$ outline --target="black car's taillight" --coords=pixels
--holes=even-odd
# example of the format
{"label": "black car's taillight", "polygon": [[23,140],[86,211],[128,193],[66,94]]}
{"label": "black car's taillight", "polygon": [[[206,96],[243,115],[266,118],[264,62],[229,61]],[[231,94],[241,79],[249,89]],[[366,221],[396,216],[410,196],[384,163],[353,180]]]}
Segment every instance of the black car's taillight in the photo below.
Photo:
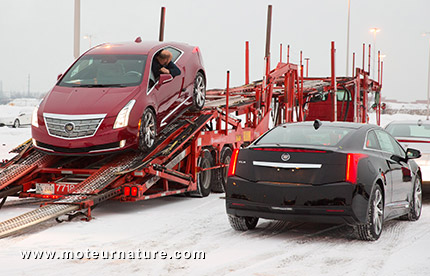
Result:
{"label": "black car's taillight", "polygon": [[368,155],[360,153],[349,153],[348,155],[347,153],[346,168],[346,174],[345,176],[346,182],[351,182],[349,183],[355,184],[357,183],[358,171],[358,164],[361,159],[369,157],[368,156]]}
{"label": "black car's taillight", "polygon": [[236,172],[237,160],[238,155],[239,151],[239,149],[235,149],[232,154],[232,156],[230,164],[229,163],[228,177],[233,176],[234,176]]}

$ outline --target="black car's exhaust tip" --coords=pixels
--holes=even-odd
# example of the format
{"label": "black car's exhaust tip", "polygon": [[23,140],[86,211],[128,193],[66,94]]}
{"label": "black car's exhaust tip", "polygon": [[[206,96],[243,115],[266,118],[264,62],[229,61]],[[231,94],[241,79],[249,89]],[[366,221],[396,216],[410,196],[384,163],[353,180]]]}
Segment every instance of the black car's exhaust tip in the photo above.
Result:
{"label": "black car's exhaust tip", "polygon": [[322,122],[318,119],[316,119],[313,124],[314,129],[317,130],[319,129],[322,124]]}

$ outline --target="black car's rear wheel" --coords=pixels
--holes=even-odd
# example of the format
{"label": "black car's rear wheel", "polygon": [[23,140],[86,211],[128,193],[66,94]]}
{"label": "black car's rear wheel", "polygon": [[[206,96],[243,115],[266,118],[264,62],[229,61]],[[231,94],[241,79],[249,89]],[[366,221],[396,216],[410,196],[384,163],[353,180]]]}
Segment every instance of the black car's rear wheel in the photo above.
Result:
{"label": "black car's rear wheel", "polygon": [[147,108],[142,116],[139,132],[139,149],[144,152],[146,152],[152,149],[155,144],[157,132],[156,122],[156,118],[154,112],[149,108]]}
{"label": "black car's rear wheel", "polygon": [[368,210],[365,224],[354,226],[359,239],[373,241],[377,240],[380,236],[382,232],[384,215],[384,201],[381,189],[379,185],[374,185],[370,198],[369,202],[369,206]]}
{"label": "black car's rear wheel", "polygon": [[245,231],[254,229],[258,223],[259,218],[257,217],[240,217],[233,215],[228,215],[229,222],[232,228],[237,231]]}
{"label": "black car's rear wheel", "polygon": [[192,110],[197,111],[202,109],[205,103],[206,93],[206,85],[204,75],[200,72],[199,71],[196,75],[194,83],[193,98],[193,105]]}
{"label": "black car's rear wheel", "polygon": [[411,221],[414,221],[419,219],[421,214],[422,206],[422,183],[421,178],[417,176],[414,183],[414,189],[412,198],[410,202],[410,209],[408,214],[407,215],[407,219]]}

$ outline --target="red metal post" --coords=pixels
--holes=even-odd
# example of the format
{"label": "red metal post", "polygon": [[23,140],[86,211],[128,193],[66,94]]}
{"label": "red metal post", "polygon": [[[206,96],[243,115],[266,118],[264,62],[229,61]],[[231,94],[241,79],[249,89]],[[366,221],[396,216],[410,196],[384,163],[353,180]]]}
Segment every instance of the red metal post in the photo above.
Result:
{"label": "red metal post", "polygon": [[378,85],[380,82],[380,52],[378,49]]}
{"label": "red metal post", "polygon": [[[355,99],[356,103],[355,108],[357,110],[356,114],[357,114],[356,120],[358,120],[355,122],[361,122],[362,112],[360,100],[360,93],[361,87],[360,74],[359,70],[357,67],[356,77],[355,82],[356,80],[355,87]],[[364,69],[362,72],[363,72],[364,75]]]}
{"label": "red metal post", "polygon": [[160,22],[159,37],[159,41],[163,41],[164,39],[164,35],[165,19],[165,12],[166,8],[164,7],[162,7],[161,10]]}
{"label": "red metal post", "polygon": [[309,62],[310,58],[305,58],[306,64],[306,77],[308,77]]}
{"label": "red metal post", "polygon": [[354,71],[355,67],[355,52],[353,52],[353,57],[352,72],[352,77],[356,76],[355,75],[355,69]]}
{"label": "red metal post", "polygon": [[336,94],[337,88],[336,78],[335,67],[335,43],[333,40],[331,43],[331,84],[333,91],[333,121],[337,121],[337,92]]}
{"label": "red metal post", "polygon": [[280,45],[280,61],[282,64],[282,54],[283,50],[282,43]]}
{"label": "red metal post", "polygon": [[266,81],[270,71],[270,48],[271,34],[271,30],[272,12],[272,5],[268,5],[267,23],[266,36],[266,47],[265,51],[266,67]]}
{"label": "red metal post", "polygon": [[363,47],[362,62],[362,69],[364,73],[365,67],[365,43],[363,43]]}
{"label": "red metal post", "polygon": [[231,72],[227,71],[227,79],[226,96],[226,108],[225,112],[226,112],[225,131],[225,134],[228,135],[228,127],[229,109],[228,111],[229,103],[229,87],[230,73]]}
{"label": "red metal post", "polygon": [[370,77],[370,71],[371,57],[371,44],[369,44],[369,45],[368,49],[369,47],[368,60],[368,73]]}
{"label": "red metal post", "polygon": [[303,89],[304,81],[303,74],[304,76],[303,69],[304,65],[301,65],[301,76],[300,88],[298,85],[298,91],[297,93],[299,105],[298,110],[298,116],[297,121],[302,121],[304,120],[303,111]]}
{"label": "red metal post", "polygon": [[289,59],[290,55],[289,52],[290,54],[290,45],[287,45],[287,63],[289,63]]}
{"label": "red metal post", "polygon": [[302,69],[302,51],[300,51],[300,69]]}
{"label": "red metal post", "polygon": [[245,50],[245,84],[249,84],[249,41],[246,41]]}
{"label": "red metal post", "polygon": [[[380,123],[381,110],[381,106],[382,96],[381,90],[380,89],[379,91],[379,101],[378,106],[380,111],[379,114],[378,122]],[[380,68],[381,66],[380,70],[381,68],[380,77],[379,88],[381,89],[382,87],[382,81],[383,65],[383,61],[381,61]]]}

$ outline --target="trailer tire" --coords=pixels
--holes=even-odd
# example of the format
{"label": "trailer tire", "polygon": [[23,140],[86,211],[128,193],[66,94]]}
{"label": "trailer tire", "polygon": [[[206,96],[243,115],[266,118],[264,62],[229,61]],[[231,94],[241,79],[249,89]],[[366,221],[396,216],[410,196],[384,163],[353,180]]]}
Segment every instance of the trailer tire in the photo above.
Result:
{"label": "trailer tire", "polygon": [[143,152],[147,152],[154,147],[154,146],[156,142],[157,130],[156,117],[154,112],[150,108],[146,108],[142,116],[141,123],[139,131],[139,149]]}
{"label": "trailer tire", "polygon": [[232,228],[237,231],[245,231],[255,229],[255,228],[258,223],[259,218],[257,217],[240,217],[233,215],[228,215],[229,222]]}
{"label": "trailer tire", "polygon": [[[197,183],[197,187],[198,191],[196,195],[200,197],[206,197],[210,194],[211,190],[212,179],[213,171],[211,170],[206,170],[208,171],[199,172],[196,179]],[[201,169],[209,168],[214,166],[213,158],[209,150],[207,149],[203,149],[201,154],[197,162],[198,167],[203,168]]]}
{"label": "trailer tire", "polygon": [[197,72],[194,82],[193,95],[192,94],[193,105],[191,109],[193,111],[198,111],[202,109],[205,103],[206,93],[206,83],[204,75],[200,72]]}
{"label": "trailer tire", "polygon": [[227,183],[228,166],[229,165],[231,159],[232,151],[230,147],[226,146],[221,150],[220,157],[220,163],[226,165],[228,165],[226,167],[222,168],[216,170],[216,177],[213,182],[212,185],[212,191],[217,193],[221,193],[225,192],[225,188]]}

